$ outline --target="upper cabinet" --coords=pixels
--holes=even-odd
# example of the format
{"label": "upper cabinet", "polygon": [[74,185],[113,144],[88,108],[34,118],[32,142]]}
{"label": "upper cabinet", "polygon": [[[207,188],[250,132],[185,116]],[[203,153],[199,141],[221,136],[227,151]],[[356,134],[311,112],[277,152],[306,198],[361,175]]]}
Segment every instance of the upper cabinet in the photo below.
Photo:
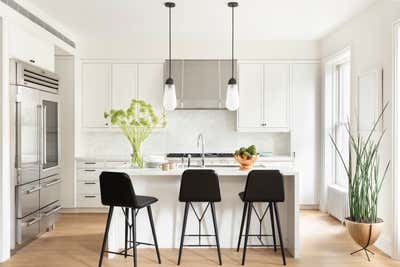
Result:
{"label": "upper cabinet", "polygon": [[286,132],[290,130],[290,64],[282,63],[261,63],[243,62],[238,65],[239,74],[238,78],[239,82],[240,106],[238,112],[237,127],[238,131],[259,132]]}
{"label": "upper cabinet", "polygon": [[121,63],[90,61],[82,63],[82,128],[110,128],[110,122],[104,119],[104,112],[113,109],[128,109],[131,99],[139,99],[151,103],[157,115],[163,112],[162,102],[163,90],[163,63]]}
{"label": "upper cabinet", "polygon": [[45,69],[50,71],[54,71],[55,65],[55,48],[53,44],[44,40],[21,28],[13,24],[10,24],[9,35],[9,54],[10,58],[16,58]]}
{"label": "upper cabinet", "polygon": [[82,67],[82,123],[84,127],[95,128],[108,127],[109,123],[104,120],[104,112],[110,108],[110,100],[109,102],[110,94],[110,65],[102,63],[84,63]]}

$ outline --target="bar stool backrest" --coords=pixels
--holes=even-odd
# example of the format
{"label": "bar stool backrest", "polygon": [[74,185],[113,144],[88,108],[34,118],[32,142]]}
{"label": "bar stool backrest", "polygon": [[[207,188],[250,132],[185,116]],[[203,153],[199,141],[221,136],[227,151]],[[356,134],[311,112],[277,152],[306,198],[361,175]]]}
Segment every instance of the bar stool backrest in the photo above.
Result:
{"label": "bar stool backrest", "polygon": [[102,172],[100,175],[100,184],[101,198],[102,204],[106,206],[127,207],[136,207],[136,195],[133,188],[130,177],[126,173],[116,172]]}
{"label": "bar stool backrest", "polygon": [[206,169],[192,169],[190,170],[185,170],[182,175],[180,188],[179,201],[184,202],[217,202],[221,201],[220,189],[219,184],[218,176],[214,170]]}
{"label": "bar stool backrest", "polygon": [[248,173],[244,194],[244,201],[253,202],[284,202],[285,197],[283,177],[281,173],[277,170],[253,170]]}

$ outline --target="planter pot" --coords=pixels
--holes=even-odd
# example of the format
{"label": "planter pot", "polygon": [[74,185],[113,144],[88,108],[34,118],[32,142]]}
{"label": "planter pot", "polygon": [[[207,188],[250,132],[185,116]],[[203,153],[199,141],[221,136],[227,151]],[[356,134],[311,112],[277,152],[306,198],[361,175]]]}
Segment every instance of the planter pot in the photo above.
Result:
{"label": "planter pot", "polygon": [[379,237],[383,229],[384,221],[381,219],[379,217],[376,223],[366,223],[354,222],[346,218],[345,223],[346,223],[346,227],[349,233],[353,240],[363,248],[367,248],[369,246],[374,244]]}

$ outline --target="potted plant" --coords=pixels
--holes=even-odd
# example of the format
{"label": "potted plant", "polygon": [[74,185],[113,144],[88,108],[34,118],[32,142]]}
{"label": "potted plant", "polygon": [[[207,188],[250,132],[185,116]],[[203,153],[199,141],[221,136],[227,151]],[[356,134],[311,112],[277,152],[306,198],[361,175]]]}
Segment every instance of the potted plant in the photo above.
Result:
{"label": "potted plant", "polygon": [[152,105],[142,100],[132,99],[129,107],[125,110],[112,110],[104,113],[104,119],[110,118],[111,124],[113,125],[117,125],[128,140],[132,148],[132,152],[130,162],[132,167],[143,168],[144,163],[141,148],[142,143],[149,137],[155,127],[159,126],[164,127],[166,126],[165,114],[158,116],[154,113]]}
{"label": "potted plant", "polygon": [[383,138],[385,131],[378,132],[377,127],[380,123],[387,107],[387,103],[365,139],[359,133],[355,135],[351,133],[351,126],[348,121],[346,128],[349,138],[349,154],[347,164],[332,136],[330,138],[346,172],[348,179],[348,192],[350,215],[345,221],[347,230],[354,241],[360,245],[362,248],[350,254],[352,255],[363,250],[370,261],[369,253],[374,254],[367,248],[371,245],[378,239],[383,227],[383,220],[377,216],[378,200],[382,185],[390,165],[389,161],[383,173],[380,173],[379,167],[379,147]]}

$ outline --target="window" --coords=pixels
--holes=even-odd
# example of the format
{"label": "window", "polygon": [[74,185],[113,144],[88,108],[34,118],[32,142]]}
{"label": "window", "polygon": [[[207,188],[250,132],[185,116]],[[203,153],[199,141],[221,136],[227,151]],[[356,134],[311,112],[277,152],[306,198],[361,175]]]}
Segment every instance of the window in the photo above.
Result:
{"label": "window", "polygon": [[[347,130],[347,123],[350,118],[350,89],[351,79],[350,62],[346,60],[347,61],[335,65],[334,82],[335,95],[334,104],[334,138],[339,150],[340,150],[346,164],[347,163],[349,152],[349,138]],[[347,188],[348,184],[348,179],[342,162],[337,152],[334,159],[335,161],[334,173],[335,171],[334,180],[334,184]]]}

